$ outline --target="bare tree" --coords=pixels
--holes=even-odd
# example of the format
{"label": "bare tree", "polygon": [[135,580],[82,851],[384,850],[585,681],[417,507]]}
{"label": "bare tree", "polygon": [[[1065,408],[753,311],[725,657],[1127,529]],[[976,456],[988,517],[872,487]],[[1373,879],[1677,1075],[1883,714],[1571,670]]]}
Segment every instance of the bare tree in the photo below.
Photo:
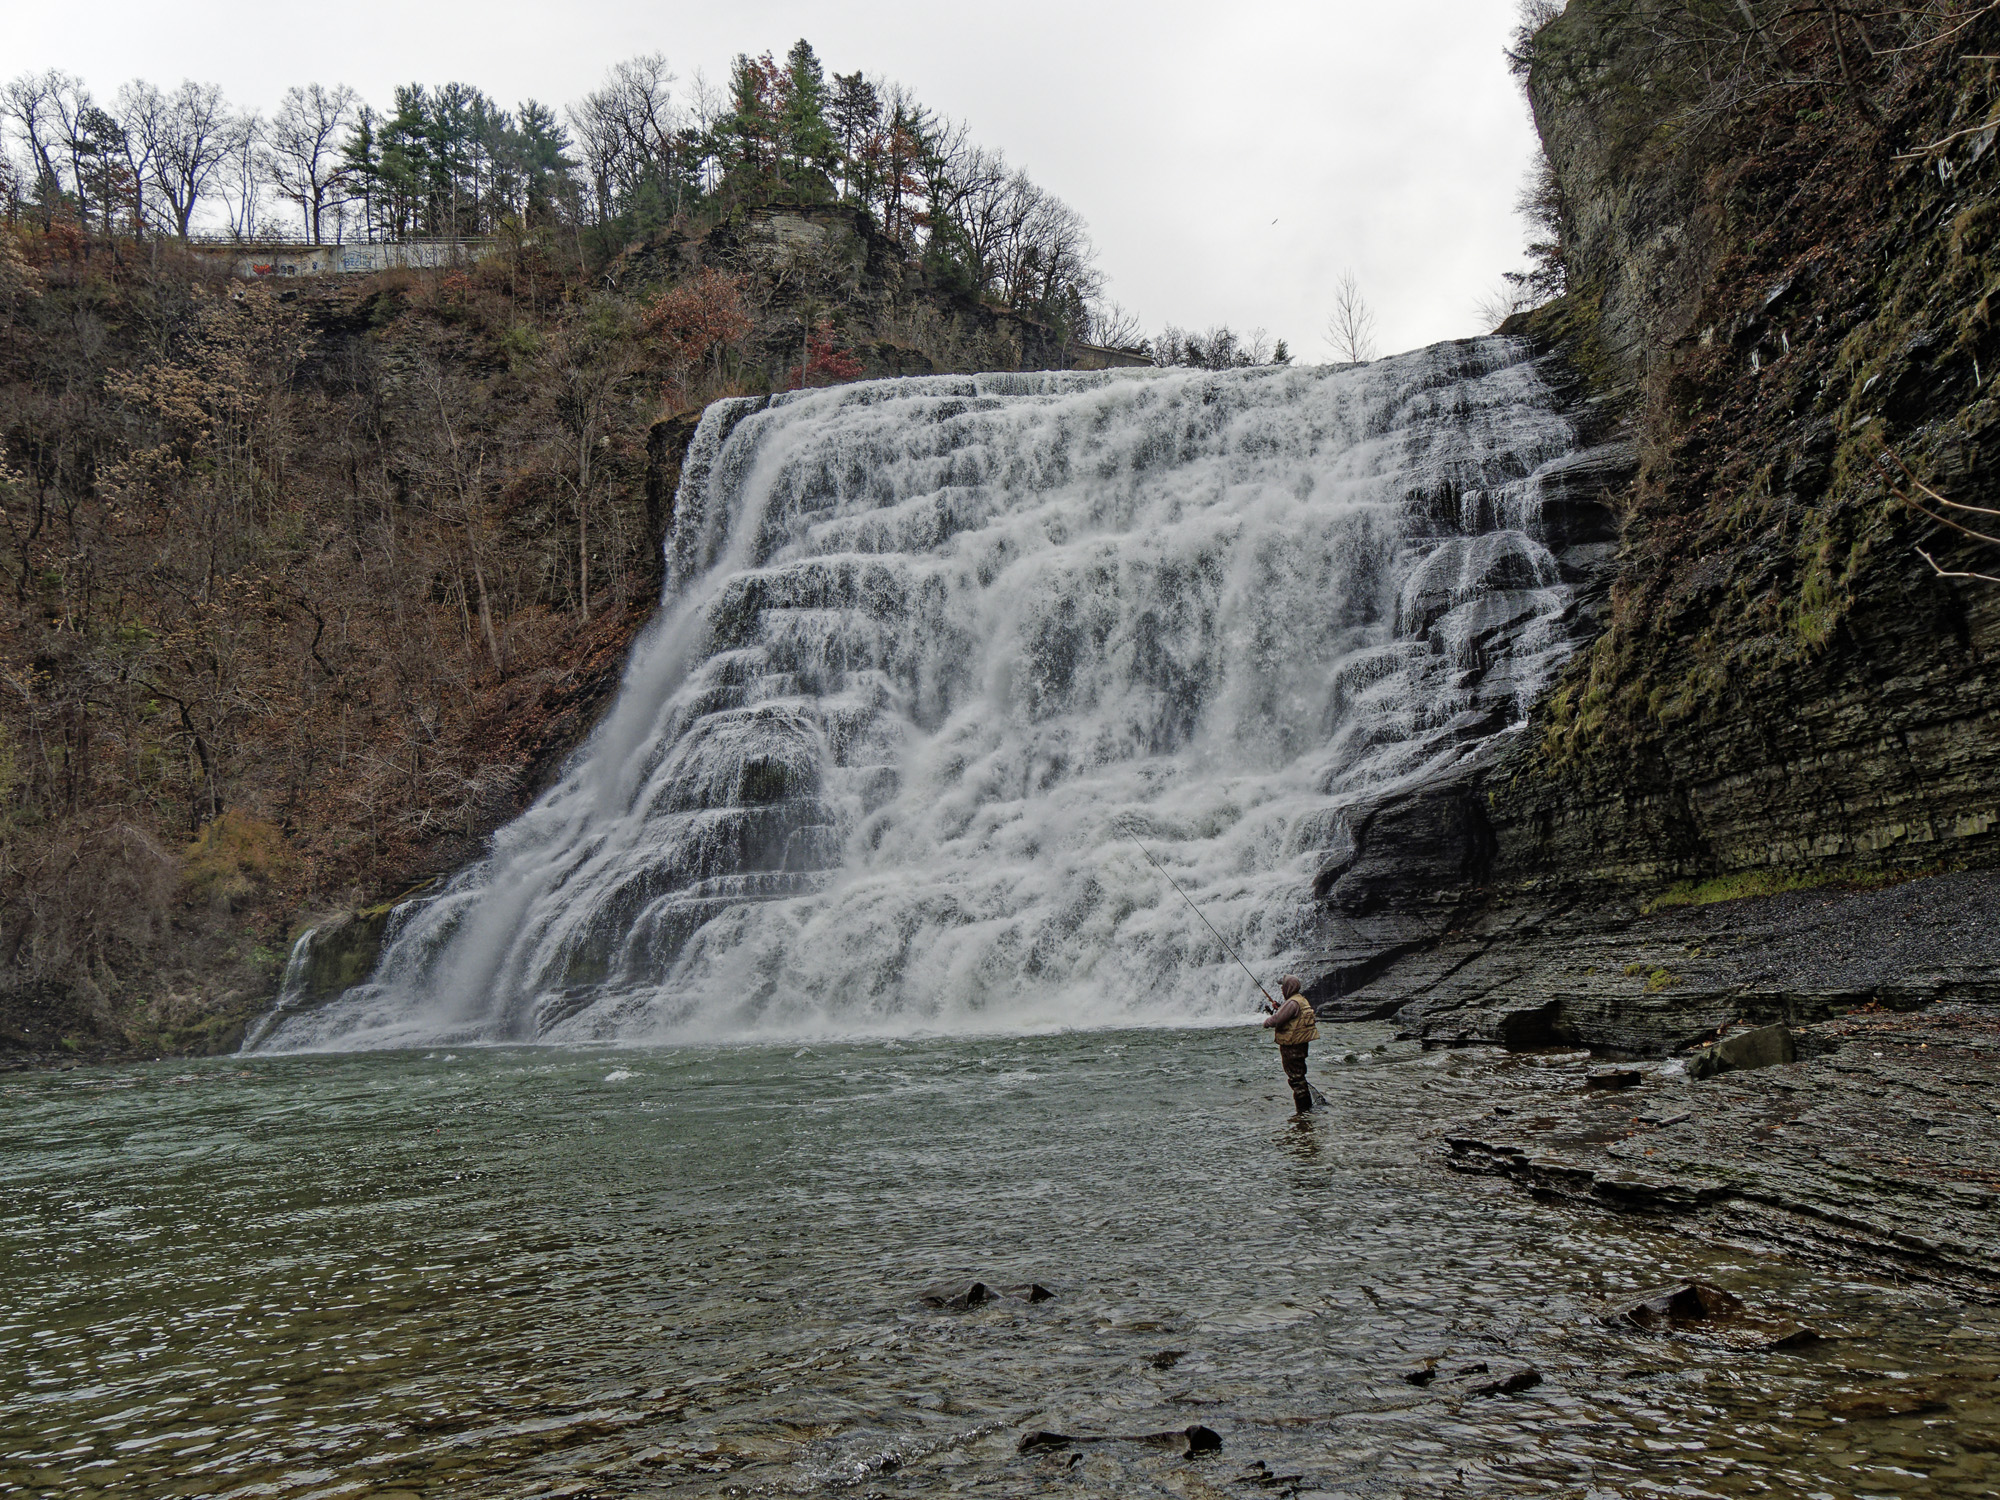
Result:
{"label": "bare tree", "polygon": [[1183,367],[1216,370],[1240,369],[1273,364],[1290,364],[1292,357],[1284,339],[1275,343],[1261,326],[1240,334],[1225,323],[1202,330],[1183,329],[1170,324],[1149,344],[1153,364],[1158,367]]}
{"label": "bare tree", "polygon": [[265,123],[257,111],[229,120],[225,136],[225,154],[219,165],[217,177],[220,192],[228,212],[230,233],[238,240],[250,240],[256,237],[265,178],[262,166]]}
{"label": "bare tree", "polygon": [[[675,77],[662,54],[650,53],[617,63],[608,70],[604,85],[565,111],[583,152],[601,223],[627,206],[650,179],[677,210],[683,175],[672,171],[676,142],[687,122],[671,97]],[[700,107],[706,112],[711,102],[704,100]]]}
{"label": "bare tree", "polygon": [[99,155],[104,123],[112,123],[96,105],[92,95],[79,78],[67,77],[66,84],[53,89],[48,96],[59,134],[58,139],[66,154],[69,166],[69,187],[75,198],[79,222],[87,226],[92,202],[102,184],[101,176],[89,169]]}
{"label": "bare tree", "polygon": [[[721,122],[729,115],[728,94],[697,68],[689,80],[688,100],[690,117],[688,127],[698,141],[712,140]],[[719,165],[714,155],[705,152],[700,155],[701,187],[704,192],[713,189],[719,172]]]}
{"label": "bare tree", "polygon": [[137,79],[120,90],[119,105],[135,166],[143,158],[143,174],[156,193],[152,215],[159,228],[185,238],[197,209],[227,151],[229,118],[220,87],[186,80],[169,95]]}
{"label": "bare tree", "polygon": [[1362,363],[1372,360],[1377,352],[1375,315],[1362,296],[1354,272],[1349,269],[1343,271],[1335,285],[1334,307],[1326,326],[1326,337],[1336,356],[1341,362]]}
{"label": "bare tree", "polygon": [[57,152],[63,138],[55,97],[66,89],[81,89],[80,81],[53,68],[39,74],[23,74],[9,82],[0,93],[0,114],[13,122],[29,152],[32,178],[31,196],[42,205],[46,230],[62,195],[63,187]]}
{"label": "bare tree", "polygon": [[1143,324],[1138,316],[1115,301],[1106,301],[1093,307],[1089,331],[1090,341],[1102,347],[1131,350],[1142,349],[1144,337]]}
{"label": "bare tree", "polygon": [[300,207],[304,232],[312,244],[322,243],[322,219],[330,200],[340,191],[343,163],[339,138],[346,129],[358,100],[355,91],[343,84],[329,88],[317,83],[286,89],[277,113],[266,128],[264,168],[280,194]]}
{"label": "bare tree", "polygon": [[142,228],[154,225],[146,191],[154,146],[158,136],[158,118],[164,108],[164,99],[156,87],[142,80],[134,80],[121,87],[116,97],[116,114],[123,131],[123,150],[130,177],[135,223]]}

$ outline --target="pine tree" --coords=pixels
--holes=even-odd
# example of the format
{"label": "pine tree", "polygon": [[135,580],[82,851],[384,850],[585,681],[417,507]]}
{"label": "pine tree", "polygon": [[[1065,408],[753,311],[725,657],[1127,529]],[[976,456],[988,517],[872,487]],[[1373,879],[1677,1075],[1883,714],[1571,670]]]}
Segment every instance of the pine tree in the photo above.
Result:
{"label": "pine tree", "polygon": [[717,129],[722,139],[726,173],[760,181],[768,178],[778,163],[779,131],[776,108],[780,70],[768,53],[758,59],[740,53],[732,65],[730,84],[730,112]]}
{"label": "pine tree", "polygon": [[821,64],[807,40],[800,38],[787,55],[779,124],[783,148],[795,182],[815,172],[828,173],[835,155],[835,138],[826,118],[827,92]]}
{"label": "pine tree", "polygon": [[381,164],[376,131],[376,116],[372,108],[364,104],[359,109],[348,138],[341,148],[341,171],[344,178],[357,192],[362,204],[363,235],[372,240],[378,227]]}
{"label": "pine tree", "polygon": [[828,112],[840,152],[839,166],[843,198],[857,197],[865,203],[872,194],[874,146],[881,127],[881,101],[877,91],[858,70],[850,75],[833,75],[834,90]]}
{"label": "pine tree", "polygon": [[526,219],[533,224],[547,218],[554,210],[558,187],[574,169],[575,163],[568,157],[571,142],[553,110],[530,98],[519,106],[514,144]]}

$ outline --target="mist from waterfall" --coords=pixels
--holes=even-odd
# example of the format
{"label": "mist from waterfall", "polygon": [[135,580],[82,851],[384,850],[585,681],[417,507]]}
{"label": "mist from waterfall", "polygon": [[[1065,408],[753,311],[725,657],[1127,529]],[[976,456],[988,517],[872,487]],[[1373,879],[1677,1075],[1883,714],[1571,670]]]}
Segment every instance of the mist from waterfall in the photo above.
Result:
{"label": "mist from waterfall", "polygon": [[440,893],[399,909],[372,982],[316,1009],[288,994],[255,1046],[280,1051],[501,1041],[705,1040],[1197,1022],[1246,1014],[1255,997],[1239,968],[1132,843],[1132,829],[1266,979],[1311,964],[1324,920],[1312,903],[1313,876],[1348,847],[1347,814],[1359,803],[1443,770],[1519,724],[1568,643],[1561,621],[1569,594],[1542,539],[1540,473],[1572,450],[1576,435],[1523,344],[1495,337],[1440,346],[1362,366],[941,377],[876,382],[717,404],[702,419],[678,492],[662,611],[636,644],[616,706],[552,788]]}

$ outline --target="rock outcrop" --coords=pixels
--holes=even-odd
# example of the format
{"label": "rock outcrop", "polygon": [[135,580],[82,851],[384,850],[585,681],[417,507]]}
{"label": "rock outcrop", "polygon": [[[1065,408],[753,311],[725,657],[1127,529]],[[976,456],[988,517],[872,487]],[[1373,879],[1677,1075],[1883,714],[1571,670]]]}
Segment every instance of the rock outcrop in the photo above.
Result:
{"label": "rock outcrop", "polygon": [[[1696,1080],[1679,1063],[1649,1065],[1641,1087],[1611,1094],[1587,1088],[1587,1054],[1544,1055],[1501,1066],[1495,1103],[1483,1116],[1444,1125],[1438,1146],[1447,1165],[1462,1172],[1503,1176],[1540,1195],[1652,1218],[1701,1238],[1760,1245],[1843,1270],[1920,1280],[1989,1302],[2000,1294],[2000,1156],[1992,1127],[2000,1108],[2000,1015],[1985,1005],[1945,1004],[1911,1014],[1873,1008],[1801,1029],[1801,1058],[1789,1064]],[[1810,1335],[1789,1326],[1760,1333],[1763,1348]]]}
{"label": "rock outcrop", "polygon": [[[2000,273],[2000,155],[1971,124],[1989,109],[1990,79],[1961,59],[2000,47],[2000,17],[1986,17],[1852,107],[1804,114],[1747,104],[1686,128],[1704,102],[1642,7],[1576,0],[1536,38],[1530,94],[1565,206],[1569,296],[1510,326],[1566,350],[1604,414],[1603,440],[1625,432],[1638,458],[1609,505],[1622,519],[1618,555],[1582,623],[1587,641],[1514,743],[1450,778],[1352,818],[1353,854],[1319,884],[1328,922],[1314,1000],[1330,1016],[1394,1016],[1434,1040],[1575,1041],[1636,1056],[1685,1046],[1730,1020],[1809,1022],[1861,1001],[2000,995],[2000,957],[1985,940],[1987,886],[1931,879],[1910,896],[1851,894],[1880,881],[2000,863],[2000,585],[1940,576],[1918,549],[1961,571],[1979,553],[1896,498],[1905,469],[1967,503],[1997,504],[1979,458],[2000,442],[2000,408],[1982,374],[2000,363],[1986,295]],[[1791,940],[1787,921],[1819,933],[1835,913],[1864,927],[1837,964]],[[1900,922],[1911,901],[1948,924],[1928,947],[1866,924]],[[1710,902],[1811,887],[1831,901]],[[1694,905],[1642,915],[1662,899]],[[1756,960],[1754,939],[1784,963]]]}

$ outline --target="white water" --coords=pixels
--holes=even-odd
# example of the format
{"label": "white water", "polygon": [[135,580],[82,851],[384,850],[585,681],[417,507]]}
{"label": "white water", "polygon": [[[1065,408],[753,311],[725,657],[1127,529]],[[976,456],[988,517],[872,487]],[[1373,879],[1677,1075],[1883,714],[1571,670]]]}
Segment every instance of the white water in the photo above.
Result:
{"label": "white water", "polygon": [[862,384],[710,409],[692,448],[677,503],[665,607],[635,649],[616,708],[554,787],[439,896],[399,910],[375,980],[326,1007],[282,1009],[260,1051],[514,1040],[660,1039],[1011,1030],[1244,1015],[1253,996],[1239,969],[1119,829],[1129,825],[1269,981],[1320,944],[1310,882],[1347,839],[1341,809],[1448,766],[1518,723],[1567,645],[1557,624],[1567,597],[1538,529],[1538,470],[1570,451],[1575,436],[1518,343],[1490,338],[1344,368],[923,378]]}

